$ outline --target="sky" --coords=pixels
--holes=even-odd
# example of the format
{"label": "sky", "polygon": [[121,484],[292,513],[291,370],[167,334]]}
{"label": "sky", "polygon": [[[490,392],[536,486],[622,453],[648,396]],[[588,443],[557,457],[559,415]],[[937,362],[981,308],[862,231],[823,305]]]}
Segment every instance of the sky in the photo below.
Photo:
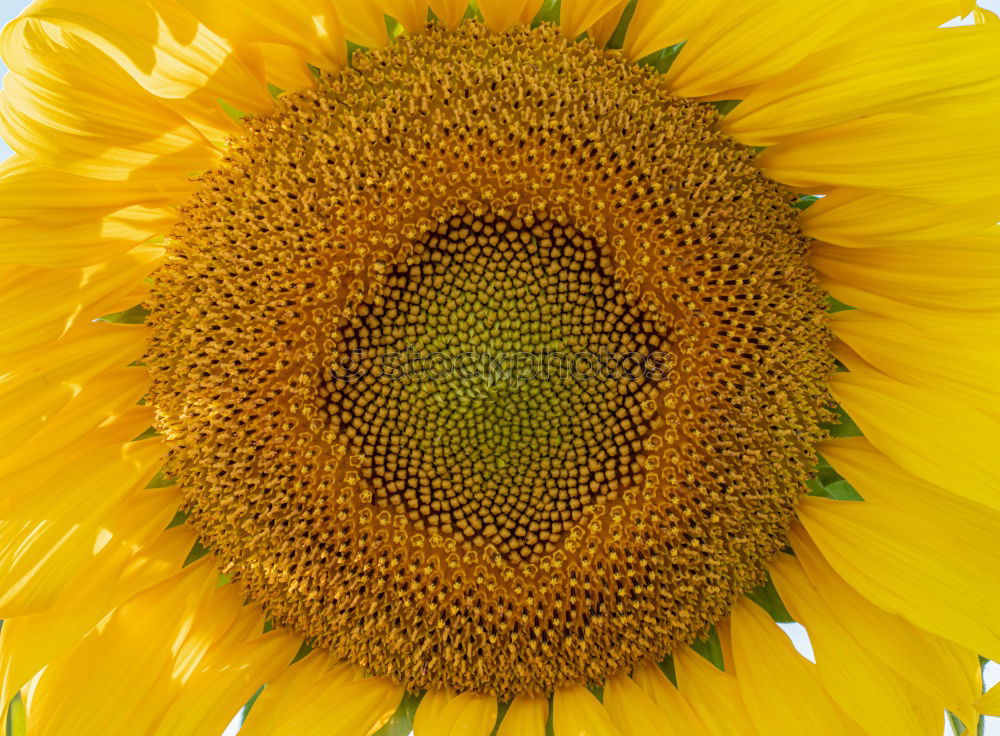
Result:
{"label": "sky", "polygon": [[[811,646],[804,628],[798,624],[781,624],[800,653],[813,660]],[[0,25],[15,17],[29,4],[23,0],[0,0]],[[991,662],[984,673],[987,687],[1000,682],[1000,665]],[[984,736],[1000,736],[1000,718],[988,718]],[[1000,0],[980,0],[979,5],[1000,13]],[[239,716],[236,717],[223,736],[233,736],[239,731]],[[0,161],[10,155],[10,148],[0,139]],[[952,736],[951,728],[946,724],[944,728],[944,736]],[[0,59],[0,76],[7,71]]]}

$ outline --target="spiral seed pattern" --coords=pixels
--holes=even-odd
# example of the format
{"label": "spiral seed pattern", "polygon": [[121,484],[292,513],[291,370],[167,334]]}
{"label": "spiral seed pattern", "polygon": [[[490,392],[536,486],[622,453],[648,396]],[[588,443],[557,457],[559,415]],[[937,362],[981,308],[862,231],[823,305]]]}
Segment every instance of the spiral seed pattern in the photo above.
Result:
{"label": "spiral seed pattern", "polygon": [[[355,53],[351,69],[321,76],[313,90],[285,96],[273,116],[254,119],[184,208],[149,300],[151,400],[170,452],[168,470],[184,491],[190,523],[276,623],[306,633],[314,644],[408,686],[511,695],[548,692],[567,683],[594,682],[695,639],[727,616],[739,595],[760,583],[768,558],[782,548],[829,412],[825,382],[832,367],[823,295],[809,266],[790,193],[760,174],[752,151],[717,133],[714,107],[671,97],[657,76],[585,41],[569,42],[549,27],[496,34],[471,21],[455,31],[432,27],[385,50]],[[407,348],[422,354],[586,352],[664,356],[661,376],[505,379],[504,371],[389,374]]]}
{"label": "spiral seed pattern", "polygon": [[417,526],[468,540],[477,548],[489,544],[507,559],[534,560],[555,549],[564,530],[581,519],[584,509],[642,481],[641,448],[655,417],[656,383],[669,369],[668,343],[604,270],[609,264],[592,242],[550,221],[507,220],[455,216],[427,236],[410,264],[396,266],[387,277],[374,304],[361,306],[343,331],[338,353],[353,360],[335,375],[330,392],[339,434],[350,437],[363,462],[363,475],[378,499]]}

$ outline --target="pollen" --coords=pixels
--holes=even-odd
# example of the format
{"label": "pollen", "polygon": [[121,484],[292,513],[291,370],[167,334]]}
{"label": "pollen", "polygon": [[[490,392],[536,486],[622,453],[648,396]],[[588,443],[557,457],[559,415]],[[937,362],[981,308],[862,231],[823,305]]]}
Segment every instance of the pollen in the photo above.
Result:
{"label": "pollen", "polygon": [[274,620],[338,656],[409,687],[492,693],[503,698],[603,679],[704,636],[762,576],[768,559],[783,547],[829,411],[825,382],[832,368],[824,296],[806,259],[808,242],[798,229],[793,194],[761,176],[751,150],[719,133],[713,106],[672,97],[657,75],[585,40],[569,41],[547,26],[497,34],[469,21],[455,31],[431,27],[382,51],[355,52],[350,69],[320,76],[312,90],[280,97],[275,115],[253,119],[182,210],[149,298],[151,401],[169,452],[167,471],[182,488],[189,521],[250,597],[264,606]]}

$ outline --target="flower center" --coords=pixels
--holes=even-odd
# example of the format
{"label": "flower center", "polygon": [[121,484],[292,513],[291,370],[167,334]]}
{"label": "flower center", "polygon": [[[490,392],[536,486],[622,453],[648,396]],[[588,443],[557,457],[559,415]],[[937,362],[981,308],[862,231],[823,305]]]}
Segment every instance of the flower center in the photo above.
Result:
{"label": "flower center", "polygon": [[761,582],[766,561],[783,546],[829,403],[824,384],[831,366],[822,295],[807,262],[790,195],[755,169],[752,152],[715,131],[713,107],[670,97],[655,75],[585,41],[571,43],[547,27],[496,34],[472,22],[453,32],[438,28],[400,39],[393,49],[355,54],[351,70],[319,78],[316,89],[282,98],[276,115],[254,120],[187,205],[149,299],[151,400],[170,451],[168,471],[182,485],[190,522],[247,592],[283,624],[371,672],[419,687],[516,695],[604,677],[702,636],[728,613],[738,596]]}
{"label": "flower center", "polygon": [[476,549],[488,545],[505,558],[531,560],[556,549],[564,531],[580,521],[585,509],[642,483],[643,469],[638,459],[655,413],[655,379],[664,377],[673,354],[655,350],[662,340],[655,326],[606,273],[607,260],[593,241],[548,220],[509,220],[468,215],[452,217],[435,231],[424,235],[409,262],[392,267],[371,304],[361,305],[343,331],[337,354],[351,359],[334,374],[329,386],[334,432],[350,438],[375,502],[411,519],[412,525],[470,541]]}

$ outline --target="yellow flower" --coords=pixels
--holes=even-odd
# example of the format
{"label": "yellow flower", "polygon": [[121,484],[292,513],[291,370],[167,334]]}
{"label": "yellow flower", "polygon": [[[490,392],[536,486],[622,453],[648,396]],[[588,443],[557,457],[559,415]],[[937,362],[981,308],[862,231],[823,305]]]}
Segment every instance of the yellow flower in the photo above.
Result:
{"label": "yellow flower", "polygon": [[[218,734],[253,696],[242,732],[248,736],[379,735],[554,736],[935,734],[946,709],[967,726],[996,709],[997,693],[982,694],[978,655],[1000,660],[996,474],[1000,221],[1000,27],[987,12],[953,0],[736,1],[502,0],[281,0],[38,0],[4,30],[0,131],[16,153],[0,170],[0,418],[0,697],[33,734]],[[800,656],[777,624],[795,620],[807,629],[816,661]],[[971,12],[980,25],[938,28]]]}

